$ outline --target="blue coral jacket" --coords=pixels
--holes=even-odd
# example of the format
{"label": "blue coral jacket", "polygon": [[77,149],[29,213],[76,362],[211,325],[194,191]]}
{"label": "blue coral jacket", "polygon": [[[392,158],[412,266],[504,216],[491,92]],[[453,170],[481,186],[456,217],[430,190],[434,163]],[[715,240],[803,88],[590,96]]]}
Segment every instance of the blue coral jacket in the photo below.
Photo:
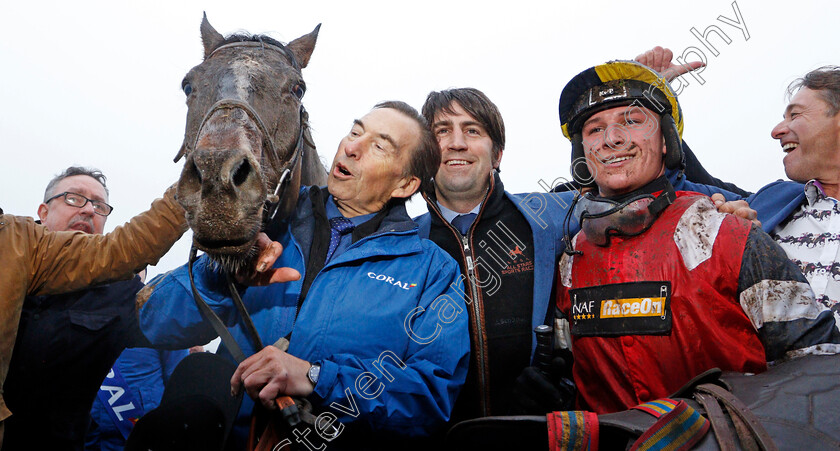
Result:
{"label": "blue coral jacket", "polygon": [[[189,354],[188,350],[164,351],[147,348],[127,348],[123,352],[114,364],[120,371],[131,392],[130,397],[120,398],[140,403],[143,412],[148,412],[158,407],[161,400],[166,382],[179,362]],[[88,429],[85,446],[85,450],[110,451],[124,450],[126,441],[114,420],[108,412],[109,407],[104,404],[98,396],[94,401],[91,411],[91,424]],[[117,402],[114,407],[119,407]]]}
{"label": "blue coral jacket", "polygon": [[[417,226],[407,214],[403,205],[392,206],[375,232],[354,242],[345,252],[330,261],[315,277],[295,320],[295,315],[314,232],[313,188],[302,188],[299,203],[291,220],[279,224],[274,239],[282,243],[284,251],[274,267],[293,267],[302,273],[301,281],[245,289],[243,300],[264,343],[271,343],[291,333],[289,354],[321,364],[320,378],[310,399],[318,410],[327,411],[375,436],[425,436],[447,422],[455,399],[467,375],[469,340],[464,301],[453,287],[459,282],[457,263],[435,244],[418,236]],[[153,344],[181,348],[208,341],[215,336],[211,327],[203,323],[191,297],[186,266],[152,280],[155,289],[140,312],[141,329]],[[247,356],[255,352],[230,300],[224,296],[220,277],[205,257],[195,262],[196,285],[211,307],[224,320]],[[238,421],[248,419],[252,403],[241,408]]]}

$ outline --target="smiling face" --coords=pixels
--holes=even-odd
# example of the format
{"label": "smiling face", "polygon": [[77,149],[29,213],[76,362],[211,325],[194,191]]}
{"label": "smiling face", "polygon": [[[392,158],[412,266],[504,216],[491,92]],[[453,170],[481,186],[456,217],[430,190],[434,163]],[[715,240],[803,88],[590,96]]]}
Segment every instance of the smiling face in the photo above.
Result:
{"label": "smiling face", "polygon": [[[40,205],[38,209],[38,214],[43,226],[52,231],[80,231],[93,234],[102,234],[107,217],[94,213],[93,205],[88,201],[81,209],[66,204],[63,197],[58,197]],[[108,199],[105,189],[99,181],[87,175],[75,175],[60,180],[55,186],[49,197],[62,193],[69,192],[79,194],[89,199],[101,201],[107,203]]]}
{"label": "smiling face", "polygon": [[829,106],[820,96],[818,91],[802,88],[791,100],[785,111],[784,118],[771,132],[772,137],[779,140],[783,150],[786,154],[783,160],[786,174],[792,180],[803,182],[814,179],[833,184],[838,182],[840,167],[840,120],[840,113],[833,116],[828,115]]}
{"label": "smiling face", "polygon": [[493,142],[484,126],[461,107],[456,101],[451,106],[452,114],[442,110],[435,114],[432,126],[432,131],[437,140],[441,153],[441,164],[435,178],[435,183],[437,198],[446,207],[458,211],[454,204],[470,205],[475,206],[483,199],[488,187],[491,170],[498,167],[502,157],[502,149],[494,156]]}
{"label": "smiling face", "polygon": [[621,106],[598,112],[585,121],[582,130],[583,141],[589,172],[593,174],[601,196],[608,197],[629,193],[642,187],[664,174],[664,155],[666,150],[659,124],[659,117],[647,108]]}
{"label": "smiling face", "polygon": [[376,108],[360,119],[355,120],[350,132],[341,140],[328,176],[328,188],[338,208],[344,216],[351,217],[380,211],[391,198],[408,198],[419,188],[420,179],[415,176],[407,175],[411,154],[420,144],[421,128],[417,122],[397,110],[389,108]]}

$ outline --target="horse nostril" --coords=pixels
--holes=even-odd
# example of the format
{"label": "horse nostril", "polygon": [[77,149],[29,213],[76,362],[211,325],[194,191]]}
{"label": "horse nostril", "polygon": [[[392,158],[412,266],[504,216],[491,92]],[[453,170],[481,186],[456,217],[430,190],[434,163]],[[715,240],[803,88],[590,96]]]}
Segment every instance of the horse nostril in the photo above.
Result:
{"label": "horse nostril", "polygon": [[248,178],[251,172],[251,166],[247,159],[242,159],[238,165],[232,170],[232,178],[234,185],[238,187],[244,183]]}

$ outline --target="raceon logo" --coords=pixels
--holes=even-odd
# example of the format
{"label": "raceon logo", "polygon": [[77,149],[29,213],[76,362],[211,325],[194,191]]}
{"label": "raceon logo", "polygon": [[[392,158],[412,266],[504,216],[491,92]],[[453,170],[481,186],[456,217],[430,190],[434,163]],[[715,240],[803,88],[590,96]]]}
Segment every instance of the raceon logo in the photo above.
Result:
{"label": "raceon logo", "polygon": [[376,274],[372,272],[368,272],[367,276],[372,279],[390,284],[408,291],[411,287],[415,287],[418,285],[415,283],[409,283],[394,279],[393,277],[381,274]]}

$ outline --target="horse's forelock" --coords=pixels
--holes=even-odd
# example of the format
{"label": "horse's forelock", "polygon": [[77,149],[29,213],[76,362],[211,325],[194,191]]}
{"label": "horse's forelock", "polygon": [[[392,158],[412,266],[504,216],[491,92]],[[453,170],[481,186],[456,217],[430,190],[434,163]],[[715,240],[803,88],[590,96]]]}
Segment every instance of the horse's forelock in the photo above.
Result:
{"label": "horse's forelock", "polygon": [[282,48],[286,48],[287,45],[275,39],[263,34],[252,34],[245,32],[238,32],[228,36],[211,50],[211,52],[224,45],[239,42],[258,42],[273,45]]}
{"label": "horse's forelock", "polygon": [[211,55],[216,50],[226,45],[241,42],[255,42],[263,44],[267,44],[281,49],[283,54],[289,59],[289,63],[296,69],[300,70],[301,65],[294,53],[295,52],[290,51],[287,45],[275,39],[263,34],[252,34],[242,31],[230,35],[212,48],[206,55]]}

